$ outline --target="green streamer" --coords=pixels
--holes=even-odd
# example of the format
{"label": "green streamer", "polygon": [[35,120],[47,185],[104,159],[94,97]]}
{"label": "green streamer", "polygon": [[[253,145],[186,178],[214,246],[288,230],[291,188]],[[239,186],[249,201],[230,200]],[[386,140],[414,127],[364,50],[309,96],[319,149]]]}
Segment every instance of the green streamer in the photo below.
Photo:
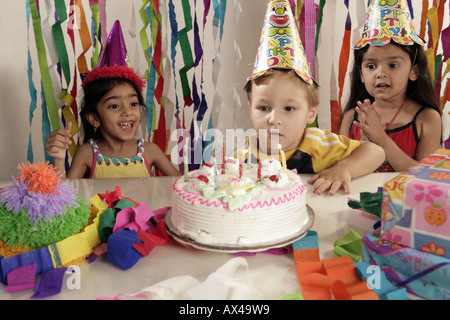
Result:
{"label": "green streamer", "polygon": [[52,80],[50,75],[46,52],[45,46],[42,34],[41,21],[37,6],[36,0],[30,0],[30,7],[34,33],[38,57],[38,62],[41,74],[42,83],[43,89],[48,111],[48,114],[50,119],[52,130],[56,130],[60,129],[58,110],[54,94]]}

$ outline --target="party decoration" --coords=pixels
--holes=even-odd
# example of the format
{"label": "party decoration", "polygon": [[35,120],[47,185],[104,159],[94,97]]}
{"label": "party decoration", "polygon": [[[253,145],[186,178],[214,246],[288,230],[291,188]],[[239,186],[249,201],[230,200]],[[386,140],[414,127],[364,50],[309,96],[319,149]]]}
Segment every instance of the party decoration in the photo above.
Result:
{"label": "party decoration", "polygon": [[21,266],[15,269],[8,273],[7,277],[7,281],[6,292],[10,293],[13,292],[30,289],[33,289],[35,285],[35,277],[36,265],[34,262],[33,264]]}
{"label": "party decoration", "polygon": [[362,237],[354,230],[350,230],[347,234],[340,238],[335,241],[334,246],[334,253],[338,256],[349,256],[353,262],[357,262],[361,260],[362,253],[361,244]]}
{"label": "party decoration", "polygon": [[[241,105],[236,84],[233,106],[224,107],[225,101],[218,82],[222,73],[233,68],[223,68],[221,54],[223,34],[234,32],[242,37],[243,33],[236,29],[242,19],[247,16],[247,12],[241,12],[241,0],[235,0],[230,14],[230,0],[181,1],[165,0],[145,0],[137,8],[130,2],[132,19],[127,30],[132,40],[125,38],[126,42],[134,48],[142,44],[142,50],[134,51],[133,67],[137,68],[140,56],[147,62],[147,70],[142,70],[146,87],[145,98],[147,106],[145,135],[167,153],[172,128],[189,131],[191,138],[189,146],[190,158],[195,154],[201,154],[203,162],[210,159],[214,137],[213,128],[231,128],[233,123],[226,123],[228,112],[239,112]],[[358,29],[365,15],[373,12],[374,20],[367,21],[359,46],[381,42],[372,36],[377,29],[379,35],[388,34],[397,22],[406,28],[399,32],[403,41],[427,39],[425,47],[436,91],[443,109],[446,104],[449,90],[446,84],[450,68],[448,26],[445,13],[448,9],[448,1],[422,1],[422,5],[410,0],[392,1],[381,0],[359,1],[349,6],[349,0],[339,3],[323,0],[279,0],[291,8],[285,12],[292,17],[292,25],[298,30],[303,58],[297,59],[310,69],[305,78],[317,79],[315,59],[328,42],[323,33],[324,26],[332,25],[344,37],[326,53],[332,58],[330,75],[322,76],[321,83],[330,83],[330,113],[321,114],[320,124],[331,128],[334,133],[339,132],[344,93],[344,83],[349,71],[351,38],[359,38]],[[78,127],[79,117],[78,102],[80,81],[106,57],[105,53],[109,30],[113,31],[116,23],[107,24],[108,1],[102,0],[90,0],[88,9],[81,0],[43,2],[42,6],[36,0],[27,0],[27,34],[29,51],[28,72],[30,103],[29,109],[30,127],[37,108],[42,108],[42,138],[44,142],[52,130],[71,121],[74,140],[68,152],[67,169],[79,143]],[[238,38],[234,40],[234,71],[240,68],[241,55]],[[32,135],[30,130],[27,159],[32,163],[36,139]],[[213,95],[205,95],[205,82],[213,86]],[[335,23],[346,8],[347,19],[339,23]],[[136,30],[136,15],[142,19],[142,27]],[[279,42],[291,38],[286,34],[276,36]],[[177,154],[182,157],[184,144],[178,144]],[[189,163],[189,170],[195,169],[200,163]],[[261,57],[268,54],[261,48],[257,54]],[[448,121],[444,121],[444,133],[448,133]],[[180,171],[184,170],[182,161],[178,161]],[[114,50],[119,57],[125,50]],[[319,116],[312,126],[319,126]],[[269,5],[276,5],[277,1],[269,0]],[[43,79],[33,84],[33,78]],[[265,20],[263,30],[269,29]],[[448,112],[444,112],[444,117],[448,119]],[[413,21],[418,29],[414,32]],[[391,10],[393,19],[387,14]],[[380,25],[381,18],[385,26]],[[322,24],[325,17],[327,24]],[[207,50],[210,45],[214,50]],[[54,96],[61,100],[54,101]],[[281,46],[274,47],[283,50]],[[274,41],[274,37],[267,38]]]}
{"label": "party decoration", "polygon": [[55,295],[61,292],[63,280],[64,275],[67,269],[68,268],[59,268],[46,271],[42,274],[38,282],[35,292],[31,298],[34,299],[44,298],[50,296]]}
{"label": "party decoration", "polygon": [[416,33],[413,23],[407,0],[371,0],[366,17],[366,21],[361,38],[353,48],[360,49],[369,44],[373,46],[379,46],[388,44],[392,40],[399,44],[410,45],[417,43],[423,46],[424,42]]}
{"label": "party decoration", "polygon": [[258,49],[252,74],[247,80],[251,80],[255,79],[262,75],[271,68],[293,69],[307,84],[312,84],[313,80],[310,68],[306,58],[305,51],[298,32],[289,2],[285,0],[272,0],[268,4],[260,41],[260,45]]}
{"label": "party decoration", "polygon": [[378,295],[371,289],[367,285],[358,275],[354,262],[347,256],[320,260],[317,231],[308,231],[307,235],[293,244],[294,254],[294,258],[300,283],[302,295],[305,300],[332,300],[333,298],[337,300],[379,300]]}

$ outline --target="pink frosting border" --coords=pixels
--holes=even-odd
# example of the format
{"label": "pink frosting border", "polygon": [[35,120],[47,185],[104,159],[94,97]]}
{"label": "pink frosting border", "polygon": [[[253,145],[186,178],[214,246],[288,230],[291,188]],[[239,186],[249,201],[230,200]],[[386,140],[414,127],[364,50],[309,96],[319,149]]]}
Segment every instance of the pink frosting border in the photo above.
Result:
{"label": "pink frosting border", "polygon": [[[260,201],[254,202],[259,196],[255,198],[249,203],[240,208],[239,208],[234,211],[243,211],[251,209],[262,208],[289,202],[301,195],[305,192],[306,188],[304,184],[295,183],[296,186],[295,189],[277,198],[274,198],[269,201]],[[198,193],[191,192],[186,190],[187,184],[180,188],[179,184],[180,178],[174,183],[174,192],[178,193],[183,200],[188,200],[193,206],[196,203],[209,207],[214,207],[216,208],[221,207],[225,208],[229,205],[221,201],[217,201],[217,199],[212,200],[208,199],[204,199],[202,195]],[[268,190],[287,191],[294,187],[289,188],[279,188],[281,189],[268,188]]]}

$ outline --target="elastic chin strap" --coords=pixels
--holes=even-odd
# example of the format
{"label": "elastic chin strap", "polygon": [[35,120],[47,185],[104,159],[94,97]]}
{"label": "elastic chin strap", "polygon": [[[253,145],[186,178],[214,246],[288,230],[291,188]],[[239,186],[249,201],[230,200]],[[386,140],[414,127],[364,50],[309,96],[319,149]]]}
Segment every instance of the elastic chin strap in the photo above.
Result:
{"label": "elastic chin strap", "polygon": [[416,61],[418,53],[419,48],[416,47],[415,54],[414,58],[412,62],[412,68],[416,66]]}

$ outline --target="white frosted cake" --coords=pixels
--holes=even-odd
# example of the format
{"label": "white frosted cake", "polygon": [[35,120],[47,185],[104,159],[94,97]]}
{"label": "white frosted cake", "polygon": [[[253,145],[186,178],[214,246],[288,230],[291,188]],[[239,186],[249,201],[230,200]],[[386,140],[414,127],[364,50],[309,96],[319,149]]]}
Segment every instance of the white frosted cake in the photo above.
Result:
{"label": "white frosted cake", "polygon": [[181,177],[174,183],[170,227],[175,234],[189,241],[207,246],[223,248],[250,248],[292,241],[301,234],[307,225],[312,224],[307,211],[306,202],[306,188],[300,176],[289,170],[285,170],[279,162],[271,159],[265,160],[258,164],[252,164],[250,168],[246,164],[240,165],[236,159],[228,158],[225,166],[206,164],[197,170],[189,172],[188,179]]}

